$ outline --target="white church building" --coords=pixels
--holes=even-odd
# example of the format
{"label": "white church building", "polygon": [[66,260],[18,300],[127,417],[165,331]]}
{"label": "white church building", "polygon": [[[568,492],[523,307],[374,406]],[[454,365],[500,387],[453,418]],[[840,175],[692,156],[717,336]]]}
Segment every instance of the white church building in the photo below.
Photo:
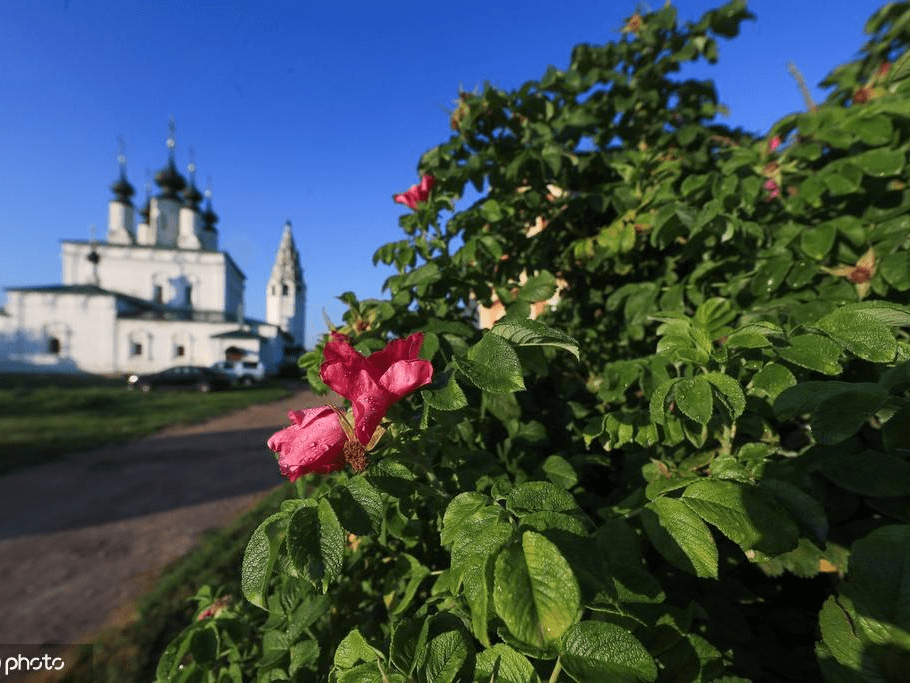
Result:
{"label": "white church building", "polygon": [[174,135],[168,140],[169,162],[154,178],[159,191],[136,213],[131,198],[135,191],[126,178],[125,157],[120,157],[120,176],[111,187],[115,196],[110,202],[106,240],[61,240],[62,285],[8,287],[6,307],[0,311],[0,372],[61,371],[118,374],[155,372],[178,364],[208,366],[220,360],[260,360],[268,372],[276,372],[283,362],[295,362],[304,345],[306,292],[300,261],[289,223],[285,225],[266,292],[266,322],[244,317],[245,276],[228,253],[219,249],[217,223],[209,191],[204,198],[195,185],[195,166],[190,163],[188,180],[178,172],[174,162]]}

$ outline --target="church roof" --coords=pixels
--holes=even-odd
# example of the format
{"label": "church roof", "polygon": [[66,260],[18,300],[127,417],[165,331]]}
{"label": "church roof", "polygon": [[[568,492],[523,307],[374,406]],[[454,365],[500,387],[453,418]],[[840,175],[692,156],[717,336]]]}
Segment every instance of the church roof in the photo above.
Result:
{"label": "church roof", "polygon": [[258,334],[249,330],[238,329],[213,335],[211,335],[212,338],[229,339],[253,339],[264,340],[265,338]]}
{"label": "church roof", "polygon": [[270,277],[270,281],[285,282],[293,282],[298,292],[303,289],[303,278],[300,257],[293,238],[290,220],[284,225],[284,230]]}

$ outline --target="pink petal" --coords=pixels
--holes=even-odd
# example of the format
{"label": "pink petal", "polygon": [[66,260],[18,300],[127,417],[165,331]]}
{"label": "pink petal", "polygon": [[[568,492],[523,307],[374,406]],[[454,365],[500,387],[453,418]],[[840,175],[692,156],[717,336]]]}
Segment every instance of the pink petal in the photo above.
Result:
{"label": "pink petal", "polygon": [[378,379],[394,363],[400,360],[417,360],[424,337],[423,333],[417,332],[406,338],[393,340],[382,349],[371,354],[367,359],[376,370]]}
{"label": "pink petal", "polygon": [[415,198],[408,193],[402,193],[394,196],[394,201],[405,205],[412,210],[416,210],[416,202]]}
{"label": "pink petal", "polygon": [[427,384],[432,380],[433,368],[431,362],[424,360],[411,360],[409,361],[399,361],[395,363],[382,375],[379,384],[389,392],[400,399],[418,388]]}
{"label": "pink petal", "polygon": [[327,406],[299,411],[290,411],[289,416],[294,424],[274,434],[268,441],[268,447],[279,455],[279,466],[281,473],[292,481],[305,474],[314,472],[323,473],[339,470],[344,467],[343,448],[346,439],[333,409]]}

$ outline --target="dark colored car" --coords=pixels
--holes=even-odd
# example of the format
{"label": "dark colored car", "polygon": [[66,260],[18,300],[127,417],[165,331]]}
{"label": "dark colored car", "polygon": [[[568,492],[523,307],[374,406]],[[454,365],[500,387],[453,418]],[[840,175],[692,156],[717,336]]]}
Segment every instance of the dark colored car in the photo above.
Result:
{"label": "dark colored car", "polygon": [[153,389],[183,389],[207,392],[211,390],[229,388],[233,380],[225,374],[208,368],[196,366],[176,366],[157,373],[141,375],[131,375],[128,380],[128,388],[149,391]]}

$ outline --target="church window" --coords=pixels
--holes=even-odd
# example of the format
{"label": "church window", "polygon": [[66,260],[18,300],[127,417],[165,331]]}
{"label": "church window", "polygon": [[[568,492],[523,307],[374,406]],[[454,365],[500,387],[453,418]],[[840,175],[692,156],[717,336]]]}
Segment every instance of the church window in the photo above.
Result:
{"label": "church window", "polygon": [[136,356],[141,356],[143,348],[141,342],[131,342],[131,355],[135,357]]}
{"label": "church window", "polygon": [[182,345],[177,345],[175,348],[175,357],[181,357],[185,356],[185,347]]}
{"label": "church window", "polygon": [[272,285],[271,288],[271,294],[274,295],[276,294],[276,289],[275,285]]}
{"label": "church window", "polygon": [[153,299],[155,303],[163,303],[163,289],[161,285],[154,285],[153,290]]}
{"label": "church window", "polygon": [[47,349],[48,353],[56,355],[60,353],[61,347],[60,340],[56,337],[51,336],[48,340]]}
{"label": "church window", "polygon": [[185,286],[185,303],[188,307],[192,305],[192,285],[189,284]]}
{"label": "church window", "polygon": [[282,294],[284,295],[288,295],[289,293],[289,288],[287,284],[283,284],[282,287]]}

